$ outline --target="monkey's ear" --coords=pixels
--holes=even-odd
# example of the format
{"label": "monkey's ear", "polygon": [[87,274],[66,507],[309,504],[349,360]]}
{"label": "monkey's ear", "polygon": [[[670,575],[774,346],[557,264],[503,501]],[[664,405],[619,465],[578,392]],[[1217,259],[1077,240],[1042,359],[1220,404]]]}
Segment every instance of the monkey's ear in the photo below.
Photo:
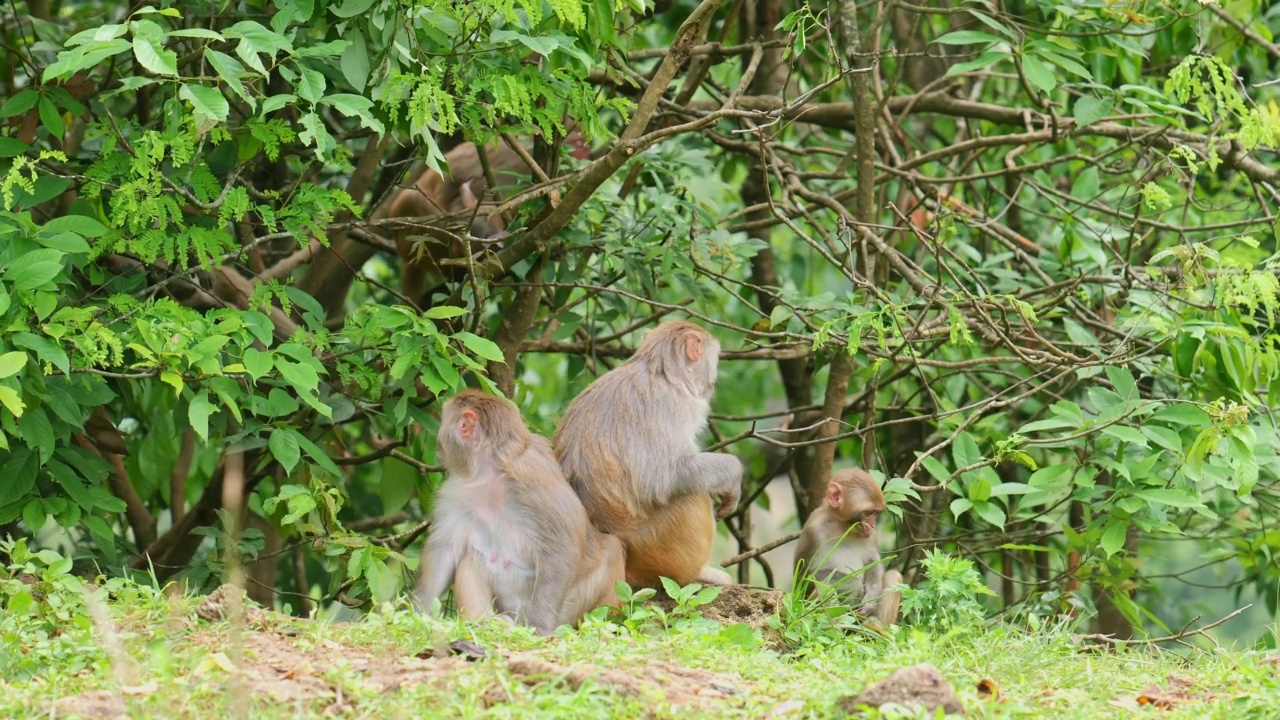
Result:
{"label": "monkey's ear", "polygon": [[825,497],[825,501],[832,509],[839,509],[843,503],[843,487],[837,482],[831,481],[828,486]]}
{"label": "monkey's ear", "polygon": [[686,336],[685,345],[685,353],[690,363],[695,363],[701,360],[705,354],[703,336],[691,333]]}
{"label": "monkey's ear", "polygon": [[474,409],[466,408],[461,411],[458,422],[458,434],[463,438],[469,438],[474,435],[478,418]]}

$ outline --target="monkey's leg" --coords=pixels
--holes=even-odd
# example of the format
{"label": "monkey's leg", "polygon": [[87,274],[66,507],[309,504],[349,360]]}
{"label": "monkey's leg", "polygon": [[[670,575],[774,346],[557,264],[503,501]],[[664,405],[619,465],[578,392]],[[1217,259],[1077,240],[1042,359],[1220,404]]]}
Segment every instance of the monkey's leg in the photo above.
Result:
{"label": "monkey's leg", "polygon": [[599,539],[580,565],[578,576],[567,594],[561,616],[561,624],[576,625],[586,613],[605,605],[616,606],[620,604],[615,589],[615,583],[625,579],[625,557],[622,543],[615,535],[599,534]]}
{"label": "monkey's leg", "polygon": [[891,587],[902,582],[902,576],[897,570],[890,570],[885,572],[883,580],[883,586],[886,590],[885,594],[880,598],[876,605],[875,615],[885,627],[897,623],[901,596],[901,591],[886,591]]}
{"label": "monkey's leg", "polygon": [[699,573],[697,577],[697,581],[705,585],[730,585],[734,584],[732,577],[725,571],[709,566],[705,566]]}
{"label": "monkey's leg", "polygon": [[473,552],[468,550],[459,562],[455,573],[454,590],[459,616],[471,620],[475,620],[487,617],[493,614],[494,594],[492,587],[482,567],[475,561]]}
{"label": "monkey's leg", "polygon": [[714,530],[713,508],[710,495],[700,493],[677,498],[650,516],[646,523],[628,532],[623,538],[626,549],[626,581],[634,588],[652,587],[661,588],[660,576],[669,577],[683,586],[698,580],[710,557]]}

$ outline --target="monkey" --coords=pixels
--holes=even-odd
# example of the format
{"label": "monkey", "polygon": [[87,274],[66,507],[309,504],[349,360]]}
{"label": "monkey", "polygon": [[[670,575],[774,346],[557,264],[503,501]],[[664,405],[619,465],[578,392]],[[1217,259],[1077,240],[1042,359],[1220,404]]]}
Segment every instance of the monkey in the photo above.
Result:
{"label": "monkey", "polygon": [[[882,491],[869,474],[860,469],[845,469],[835,473],[827,488],[822,504],[811,513],[802,530],[795,556],[795,577],[797,585],[805,575],[832,587],[840,600],[853,606],[875,602],[859,607],[859,614],[871,614],[885,626],[896,623],[901,597],[901,592],[884,593],[886,589],[902,582],[902,574],[893,570],[886,571],[881,563],[876,523],[878,515],[886,508]],[[818,589],[811,583],[807,594],[814,597]]]}
{"label": "monkey", "polygon": [[565,479],[546,438],[529,431],[513,402],[471,388],[451,397],[443,406],[436,453],[449,474],[437,493],[433,510],[431,531],[422,554],[414,601],[423,613],[453,584],[459,613],[470,620],[486,617],[494,611],[549,636],[559,625],[576,624],[586,612],[603,605],[619,605],[614,584],[624,578],[624,550],[620,539],[598,532],[589,521],[585,509]]}
{"label": "monkey", "polygon": [[[598,530],[619,536],[626,548],[626,581],[633,587],[660,587],[661,575],[685,585],[693,581],[721,585],[733,582],[725,572],[708,566],[716,521],[735,511],[740,497],[744,463],[732,454],[699,452],[698,437],[708,421],[709,403],[715,387],[720,344],[708,331],[687,321],[669,321],[648,332],[631,358],[594,381],[570,403],[553,440],[556,456]],[[720,496],[720,504],[713,509],[711,495]]]}
{"label": "monkey", "polygon": [[[465,142],[445,153],[449,176],[428,168],[417,179],[412,186],[400,190],[391,203],[387,214],[388,218],[429,217],[467,213],[474,214],[468,233],[476,238],[493,240],[506,231],[506,222],[500,214],[479,212],[479,206],[490,189],[476,144]],[[419,248],[409,238],[417,233],[412,227],[394,230],[395,245],[401,264],[401,293],[410,300],[420,304],[426,292],[436,279],[461,277],[461,269],[445,270],[440,263],[446,259],[463,257],[467,250],[456,239],[448,244],[432,238]],[[485,147],[485,154],[496,183],[500,186],[511,185],[533,175],[529,164],[514,150],[499,138]],[[589,157],[583,137],[574,123],[568,122],[569,136],[565,139],[573,148],[572,155],[582,160]],[[491,244],[501,247],[499,241]]]}

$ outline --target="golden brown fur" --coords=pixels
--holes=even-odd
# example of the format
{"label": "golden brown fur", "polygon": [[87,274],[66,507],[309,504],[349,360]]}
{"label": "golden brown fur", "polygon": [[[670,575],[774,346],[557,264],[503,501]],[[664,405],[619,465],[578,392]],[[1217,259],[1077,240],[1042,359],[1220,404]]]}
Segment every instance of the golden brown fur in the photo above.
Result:
{"label": "golden brown fur", "polygon": [[[556,455],[597,528],[618,535],[627,547],[627,582],[635,587],[657,587],[660,575],[684,584],[695,581],[728,583],[725,573],[707,567],[716,519],[737,508],[742,472],[742,462],[732,455],[700,452],[696,439],[705,427],[717,372],[719,344],[706,330],[687,322],[673,320],[648,332],[629,361],[597,379],[570,404],[554,440]],[[712,506],[712,494],[722,497],[719,507]]]}

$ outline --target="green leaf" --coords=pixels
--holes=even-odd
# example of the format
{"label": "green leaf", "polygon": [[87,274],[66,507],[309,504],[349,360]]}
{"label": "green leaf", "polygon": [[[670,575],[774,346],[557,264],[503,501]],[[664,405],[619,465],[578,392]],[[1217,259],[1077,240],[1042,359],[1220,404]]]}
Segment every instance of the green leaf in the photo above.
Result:
{"label": "green leaf", "polygon": [[36,105],[40,98],[40,94],[29,88],[21,91],[6,100],[0,107],[0,118],[6,118],[24,114]]}
{"label": "green leaf", "polygon": [[1002,529],[1006,521],[1006,514],[997,504],[989,502],[978,502],[974,504],[974,511],[979,517],[990,524]]}
{"label": "green leaf", "polygon": [[393,457],[387,457],[380,460],[377,491],[381,499],[384,514],[396,513],[403,509],[413,497],[417,490],[420,476],[416,469]]}
{"label": "green leaf", "polygon": [[1028,423],[1018,429],[1018,433],[1023,435],[1047,430],[1066,429],[1078,430],[1081,426],[1079,422],[1068,419],[1049,418]]}
{"label": "green leaf", "polygon": [[470,352],[482,359],[501,363],[504,359],[501,349],[492,341],[464,331],[455,335]]}
{"label": "green leaf", "polygon": [[25,367],[28,357],[27,353],[18,351],[12,351],[0,355],[0,379],[10,377],[17,374]]}
{"label": "green leaf", "polygon": [[344,77],[351,86],[359,92],[365,91],[370,75],[370,65],[366,41],[364,35],[354,26],[349,29],[344,37],[351,42],[343,52],[340,61],[340,66]]}
{"label": "green leaf", "polygon": [[1140,399],[1140,394],[1137,389],[1135,381],[1132,374],[1127,368],[1114,366],[1106,366],[1105,371],[1117,394],[1129,404]]}
{"label": "green leaf", "polygon": [[1075,60],[1047,50],[1040,48],[1034,51],[1039,56],[1045,59],[1051,64],[1055,65],[1077,76],[1086,81],[1092,81],[1093,77],[1089,70]]}
{"label": "green leaf", "polygon": [[294,58],[325,57],[340,56],[343,51],[348,47],[349,41],[343,39],[307,45],[297,48],[294,54]]}
{"label": "green leaf", "polygon": [[719,639],[729,645],[739,647],[750,650],[754,650],[756,646],[755,632],[751,625],[744,623],[736,623],[722,628],[719,633]]}
{"label": "green leaf", "polygon": [[10,158],[19,156],[24,154],[30,150],[30,146],[14,138],[6,137],[0,137],[0,158]]}
{"label": "green leaf", "polygon": [[1152,420],[1163,421],[1188,426],[1201,427],[1211,422],[1210,415],[1194,404],[1189,402],[1174,401],[1173,403],[1163,408],[1152,415]]}
{"label": "green leaf", "polygon": [[225,122],[229,114],[229,104],[221,92],[214,88],[201,85],[183,84],[179,90],[179,97],[190,102],[196,112],[208,118],[218,122]]}
{"label": "green leaf", "polygon": [[999,37],[985,32],[973,30],[960,30],[947,33],[939,37],[933,41],[934,44],[951,45],[960,45],[984,43],[995,43],[1004,41]]}
{"label": "green leaf", "polygon": [[41,231],[55,233],[71,232],[87,238],[96,238],[108,233],[108,228],[96,219],[85,215],[71,214],[50,220],[43,227]]}
{"label": "green leaf", "polygon": [[1131,426],[1116,424],[1103,428],[1103,433],[1123,442],[1144,448],[1149,446],[1148,445],[1146,436],[1137,429]]}
{"label": "green leaf", "polygon": [[153,35],[149,33],[141,34],[135,32],[132,44],[134,55],[140,65],[153,74],[173,77],[177,76],[177,57],[175,52],[164,47],[162,35]]}
{"label": "green leaf", "polygon": [[121,38],[103,42],[94,42],[72,50],[59,52],[57,61],[45,68],[41,76],[44,83],[69,77],[77,72],[92,68],[102,61],[132,48],[132,43]]}
{"label": "green leaf", "polygon": [[1124,545],[1126,538],[1128,522],[1114,519],[1110,521],[1099,542],[1101,547],[1109,558],[1121,549]]}
{"label": "green leaf", "polygon": [[1022,61],[1023,71],[1028,81],[1035,87],[1045,93],[1051,92],[1057,85],[1057,81],[1052,71],[1040,60],[1031,56],[1023,56]]}
{"label": "green leaf", "polygon": [[1182,452],[1182,443],[1181,436],[1173,430],[1162,426],[1154,425],[1145,425],[1140,429],[1144,435],[1157,445],[1174,453],[1180,455]]}
{"label": "green leaf", "polygon": [[93,43],[107,42],[123,36],[129,30],[125,24],[106,24],[90,28],[79,32],[67,39],[65,46],[70,47],[82,46]]}
{"label": "green leaf", "polygon": [[550,55],[560,45],[555,39],[547,36],[533,37],[517,32],[506,30],[496,30],[491,34],[490,41],[496,44],[515,41],[537,54],[545,57]]}
{"label": "green leaf", "polygon": [[268,73],[258,55],[266,54],[273,60],[280,51],[292,51],[292,45],[285,37],[264,27],[259,23],[251,21],[241,21],[224,30],[224,35],[229,39],[239,39],[236,49],[236,55],[249,67],[265,77]]}
{"label": "green leaf", "polygon": [[65,351],[45,337],[26,332],[15,333],[12,340],[15,345],[34,351],[41,361],[49,363],[67,375],[70,371],[69,359]]}
{"label": "green leaf", "polygon": [[1090,201],[1096,199],[1100,193],[1101,184],[1099,171],[1096,166],[1090,165],[1077,175],[1072,185],[1071,196],[1079,200]]}
{"label": "green leaf", "polygon": [[348,18],[363,14],[373,6],[375,0],[346,0],[336,7],[329,7],[329,12],[341,18]]}
{"label": "green leaf", "polygon": [[213,410],[207,392],[200,391],[195,393],[188,407],[188,420],[191,427],[204,442],[208,442],[209,424],[209,418]]}
{"label": "green leaf", "polygon": [[1180,508],[1195,508],[1204,506],[1199,497],[1191,492],[1182,490],[1158,488],[1139,489],[1134,492],[1135,496],[1154,503]]}
{"label": "green leaf", "polygon": [[236,95],[243,99],[252,109],[257,107],[255,98],[248,93],[239,76],[246,73],[244,67],[237,59],[215,50],[206,49],[205,58],[210,64],[218,75]]}
{"label": "green leaf", "polygon": [[66,464],[56,459],[51,459],[46,466],[50,474],[66,493],[69,498],[86,512],[93,510],[97,504],[92,494],[82,479]]}
{"label": "green leaf", "polygon": [[327,85],[324,75],[318,71],[304,65],[300,65],[300,79],[294,86],[299,96],[308,102],[315,103],[319,102],[323,95]]}
{"label": "green leaf", "polygon": [[953,65],[948,68],[946,76],[951,77],[978,70],[984,69],[1011,56],[1010,52],[1003,50],[991,50],[983,53],[973,60]]}
{"label": "green leaf", "polygon": [[13,284],[14,289],[18,291],[27,291],[45,286],[63,271],[63,263],[64,253],[51,249],[39,249],[22,254],[9,265],[0,277]]}
{"label": "green leaf", "polygon": [[46,463],[52,456],[57,444],[56,438],[51,421],[43,407],[36,406],[31,408],[18,419],[18,426],[19,432],[29,446],[39,451],[40,464]]}
{"label": "green leaf", "polygon": [[448,305],[437,305],[428,309],[423,313],[423,317],[434,319],[447,319],[461,316],[467,313],[466,308]]}
{"label": "green leaf", "polygon": [[384,132],[384,125],[371,112],[373,105],[371,100],[362,96],[351,94],[335,94],[323,98],[321,103],[330,105],[347,117],[359,117],[365,127],[379,133]]}
{"label": "green leaf", "polygon": [[38,476],[39,466],[39,457],[28,448],[21,447],[13,450],[6,461],[0,465],[0,478],[5,478],[0,484],[0,506],[8,505],[25,497],[35,485]]}
{"label": "green leaf", "polygon": [[1065,487],[1070,475],[1074,469],[1073,465],[1066,463],[1049,464],[1033,473],[1028,480],[1028,484],[1034,488],[1046,490],[1060,489],[1060,486]]}
{"label": "green leaf", "polygon": [[268,444],[272,454],[285,470],[286,474],[290,475],[300,459],[301,453],[298,437],[298,433],[290,428],[276,428],[271,433]]}
{"label": "green leaf", "polygon": [[7,386],[0,385],[0,404],[6,409],[16,418],[21,418],[25,410],[25,404],[22,400],[20,395],[13,389]]}
{"label": "green leaf", "polygon": [[206,39],[214,41],[225,41],[224,36],[214,31],[203,28],[190,28],[177,30],[166,33],[166,37],[190,38],[199,39]]}
{"label": "green leaf", "polygon": [[42,124],[56,140],[61,145],[65,130],[65,125],[62,117],[49,97],[45,96],[40,98],[38,105],[38,113]]}
{"label": "green leaf", "polygon": [[245,349],[242,361],[247,371],[255,381],[265,376],[270,373],[274,366],[274,361],[271,353],[258,350],[257,348],[250,347]]}
{"label": "green leaf", "polygon": [[296,438],[301,447],[312,460],[323,469],[336,477],[342,477],[342,473],[339,469],[325,453],[314,443],[304,435],[299,433],[295,433]]}
{"label": "green leaf", "polygon": [[1017,40],[1016,33],[987,15],[970,7],[966,9],[968,13],[1009,40]]}
{"label": "green leaf", "polygon": [[990,482],[984,478],[979,478],[968,486],[966,496],[976,504],[988,501],[992,495],[992,487]]}

